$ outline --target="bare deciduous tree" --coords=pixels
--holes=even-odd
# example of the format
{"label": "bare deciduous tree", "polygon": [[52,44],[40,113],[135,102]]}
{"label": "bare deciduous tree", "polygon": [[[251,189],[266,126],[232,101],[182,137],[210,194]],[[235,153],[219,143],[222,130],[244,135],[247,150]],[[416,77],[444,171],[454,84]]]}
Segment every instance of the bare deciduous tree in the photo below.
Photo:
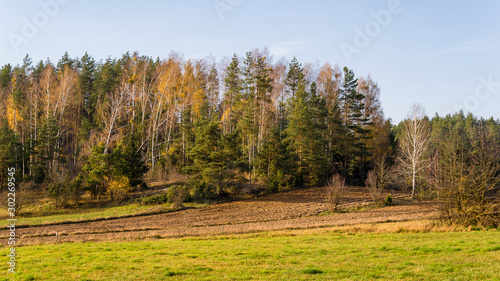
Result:
{"label": "bare deciduous tree", "polygon": [[412,178],[412,199],[414,199],[415,195],[416,176],[425,167],[424,162],[423,155],[426,150],[430,140],[430,132],[427,120],[423,118],[425,115],[423,107],[419,104],[414,104],[411,108],[408,118],[404,122],[404,127],[399,144],[400,148],[400,152],[399,159],[403,169]]}
{"label": "bare deciduous tree", "polygon": [[373,200],[375,204],[380,204],[382,201],[382,189],[378,181],[378,177],[375,171],[371,170],[372,171],[369,171],[366,179],[365,182],[366,188],[367,186],[369,190]]}
{"label": "bare deciduous tree", "polygon": [[500,140],[497,133],[486,127],[480,126],[471,130],[469,138],[464,141],[455,141],[459,138],[456,133],[451,133],[446,137],[447,145],[441,148],[441,158],[435,173],[436,179],[432,182],[438,190],[440,197],[440,208],[442,217],[445,221],[467,225],[478,225],[498,227],[500,223],[500,199],[496,190],[500,182],[500,148]]}
{"label": "bare deciduous tree", "polygon": [[112,143],[116,138],[117,125],[121,117],[125,114],[126,106],[126,92],[123,88],[127,82],[123,82],[121,87],[114,92],[109,94],[108,101],[101,107],[100,116],[101,122],[103,122],[104,128],[101,139],[104,143],[105,147],[104,153],[106,154],[110,147]]}
{"label": "bare deciduous tree", "polygon": [[342,197],[345,190],[345,179],[341,176],[337,174],[336,174],[328,181],[326,191],[327,189],[327,201],[330,205],[331,211],[337,211],[339,205]]}

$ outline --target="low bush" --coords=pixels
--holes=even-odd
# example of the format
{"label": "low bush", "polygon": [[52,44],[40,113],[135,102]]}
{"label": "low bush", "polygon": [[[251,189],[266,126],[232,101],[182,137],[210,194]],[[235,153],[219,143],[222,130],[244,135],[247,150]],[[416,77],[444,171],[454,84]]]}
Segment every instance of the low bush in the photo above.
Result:
{"label": "low bush", "polygon": [[77,205],[79,202],[84,192],[81,181],[77,179],[71,180],[71,176],[68,175],[55,178],[54,177],[47,187],[47,192],[48,196],[52,199],[57,208],[66,208],[72,205]]}
{"label": "low bush", "polygon": [[130,192],[132,188],[131,188],[128,177],[123,176],[121,176],[109,182],[109,185],[107,189],[107,193],[110,197],[111,202],[112,201],[119,202],[123,202],[129,198]]}
{"label": "low bush", "polygon": [[389,206],[392,205],[392,200],[393,202],[392,197],[392,195],[391,194],[387,194],[387,195],[384,202],[385,206]]}
{"label": "low bush", "polygon": [[158,205],[168,203],[173,203],[173,208],[181,208],[184,201],[189,199],[188,195],[188,191],[186,187],[178,185],[174,185],[169,187],[167,191],[162,193],[146,196],[136,199],[136,203],[144,205]]}

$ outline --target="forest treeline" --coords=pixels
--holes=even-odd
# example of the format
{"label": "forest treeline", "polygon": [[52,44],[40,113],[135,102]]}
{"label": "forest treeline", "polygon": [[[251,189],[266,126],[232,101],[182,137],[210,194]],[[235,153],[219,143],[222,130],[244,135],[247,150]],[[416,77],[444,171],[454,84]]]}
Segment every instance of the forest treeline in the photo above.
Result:
{"label": "forest treeline", "polygon": [[[340,175],[349,184],[364,185],[367,179],[375,179],[375,188],[405,188],[410,185],[418,196],[438,197],[452,209],[465,208],[472,192],[476,201],[491,201],[488,196],[496,192],[499,158],[498,152],[499,122],[492,119],[485,120],[461,113],[450,116],[429,118],[416,108],[412,111],[415,115],[395,126],[384,117],[378,84],[369,76],[357,78],[351,69],[329,65],[300,64],[295,58],[289,62],[283,59],[274,62],[266,50],[254,50],[241,57],[236,56],[216,62],[211,59],[185,60],[180,54],[172,53],[162,60],[128,52],[118,59],[109,58],[98,62],[86,53],[83,57],[73,59],[66,54],[55,64],[49,61],[33,63],[28,55],[19,66],[3,65],[0,74],[0,177],[2,188],[6,185],[7,167],[16,167],[19,180],[32,182],[65,204],[76,203],[86,190],[94,197],[109,195],[112,199],[138,188],[147,188],[146,182],[164,181],[174,176],[187,176],[190,198],[214,198],[230,194],[237,194],[243,189],[254,186],[263,186],[272,192],[286,187],[324,184],[334,175]],[[466,190],[481,176],[482,197],[471,191],[464,198],[464,206],[450,199],[457,189]],[[480,210],[480,217],[493,216],[499,210],[489,205]]]}

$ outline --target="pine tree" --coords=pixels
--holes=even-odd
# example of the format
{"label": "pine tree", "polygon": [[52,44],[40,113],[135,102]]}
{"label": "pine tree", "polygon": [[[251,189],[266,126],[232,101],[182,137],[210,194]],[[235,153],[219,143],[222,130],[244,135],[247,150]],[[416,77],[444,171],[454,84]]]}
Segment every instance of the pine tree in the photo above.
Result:
{"label": "pine tree", "polygon": [[95,73],[95,62],[93,58],[86,53],[81,59],[79,63],[80,65],[80,72],[79,76],[80,84],[80,90],[82,95],[83,103],[83,111],[84,115],[83,122],[93,123],[93,118],[96,110],[97,96],[94,90]]}
{"label": "pine tree", "polygon": [[195,189],[199,196],[210,198],[216,195],[220,195],[224,193],[224,189],[235,176],[234,169],[236,161],[234,146],[234,141],[229,141],[231,137],[223,137],[219,122],[215,121],[208,121],[199,123],[196,129],[196,137],[195,145],[189,153],[189,157],[193,160],[192,164],[183,170],[192,175],[190,183]]}
{"label": "pine tree", "polygon": [[248,160],[247,171],[249,175],[249,181],[252,185],[252,177],[254,173],[254,161],[257,151],[258,129],[258,124],[257,115],[258,105],[256,97],[255,72],[255,67],[254,58],[251,52],[247,52],[244,62],[242,85],[242,94],[237,103],[238,119],[239,117],[237,126],[238,130],[242,135],[243,147],[245,147],[244,152]]}
{"label": "pine tree", "polygon": [[[6,120],[0,118],[0,190],[7,186],[7,173],[9,168],[15,168],[17,172],[20,170],[22,163],[23,152],[21,143],[17,134],[11,129],[9,127]],[[16,180],[20,180],[22,179],[16,176]]]}
{"label": "pine tree", "polygon": [[355,176],[356,171],[358,180],[362,180],[364,176],[361,174],[364,157],[370,155],[364,141],[369,135],[369,131],[364,128],[369,120],[363,117],[364,105],[363,100],[365,96],[357,91],[358,84],[353,72],[344,66],[344,79],[339,97],[340,110],[342,119],[342,134],[341,138],[343,146],[340,155],[342,164],[341,169],[345,178]]}
{"label": "pine tree", "polygon": [[256,113],[258,117],[256,121],[258,125],[257,140],[257,151],[259,151],[262,145],[263,140],[267,137],[268,132],[271,125],[273,111],[271,108],[271,101],[272,84],[273,79],[270,77],[271,69],[267,67],[265,59],[262,55],[258,54],[254,66],[255,70],[254,79],[255,83],[256,99],[257,108]]}
{"label": "pine tree", "polygon": [[235,53],[229,66],[228,66],[225,80],[225,84],[226,90],[224,96],[222,121],[224,125],[224,133],[232,133],[235,129],[236,125],[236,121],[235,110],[236,102],[240,94],[241,88],[240,70],[238,58]]}
{"label": "pine tree", "polygon": [[34,175],[36,183],[42,183],[50,169],[57,168],[59,163],[63,160],[61,153],[62,152],[61,143],[61,138],[59,134],[59,127],[56,120],[51,113],[49,116],[45,118],[39,130],[35,150],[35,159]]}
{"label": "pine tree", "polygon": [[0,71],[0,87],[3,88],[7,88],[9,85],[12,79],[12,66],[9,64],[2,66],[1,70]]}
{"label": "pine tree", "polygon": [[305,81],[305,76],[303,73],[303,69],[300,63],[299,63],[295,57],[294,57],[290,63],[289,66],[289,70],[287,76],[285,80],[285,84],[287,87],[287,93],[291,94],[292,98],[295,94],[297,90],[300,83]]}
{"label": "pine tree", "polygon": [[289,140],[286,136],[286,132],[280,132],[280,127],[277,125],[270,128],[269,138],[265,139],[258,155],[257,164],[257,171],[261,177],[265,180],[269,190],[272,192],[278,191],[280,187],[286,186],[292,184],[293,178],[298,168],[297,164],[298,160],[295,153],[292,150],[289,144]]}
{"label": "pine tree", "polygon": [[327,130],[326,121],[327,112],[325,101],[320,98],[315,92],[315,84],[313,83],[311,87],[311,92],[306,92],[304,82],[299,82],[295,96],[291,98],[289,105],[287,136],[299,160],[297,174],[298,179],[303,178],[312,184],[316,184],[324,180],[330,171],[329,166],[329,161],[326,152],[326,142],[323,138],[323,133]]}
{"label": "pine tree", "polygon": [[57,66],[58,70],[62,70],[66,67],[73,68],[76,61],[70,58],[67,51],[66,51],[62,57],[57,64]]}

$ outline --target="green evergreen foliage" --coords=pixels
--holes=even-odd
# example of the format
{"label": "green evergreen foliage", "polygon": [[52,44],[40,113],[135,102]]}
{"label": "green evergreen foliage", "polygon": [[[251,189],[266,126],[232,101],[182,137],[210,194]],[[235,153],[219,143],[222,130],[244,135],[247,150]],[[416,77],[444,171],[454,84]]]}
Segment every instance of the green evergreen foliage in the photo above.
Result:
{"label": "green evergreen foliage", "polygon": [[193,163],[184,169],[187,173],[193,175],[190,179],[190,185],[194,188],[195,197],[213,198],[218,195],[222,195],[226,192],[225,189],[235,177],[235,170],[237,167],[237,156],[234,147],[234,140],[232,136],[223,136],[219,121],[206,121],[200,123],[196,129],[196,137],[195,145],[189,153],[189,157],[193,159]]}
{"label": "green evergreen foliage", "polygon": [[[16,174],[19,175],[22,165],[22,161],[23,153],[22,146],[20,142],[19,137],[12,129],[10,129],[7,123],[4,119],[0,119],[0,184],[1,190],[7,187],[8,169],[13,168],[17,170]],[[15,179],[20,180],[19,176]]]}
{"label": "green evergreen foliage", "polygon": [[289,65],[289,69],[285,82],[286,87],[287,85],[287,90],[286,90],[292,97],[296,95],[295,94],[298,88],[300,83],[304,83],[305,81],[305,76],[303,73],[303,69],[301,65],[295,57],[294,57],[290,63]]}
{"label": "green evergreen foliage", "polygon": [[1,70],[0,71],[0,84],[1,88],[6,88],[9,86],[10,82],[12,79],[12,66],[9,64],[2,66]]}
{"label": "green evergreen foliage", "polygon": [[339,106],[342,120],[341,147],[340,155],[341,159],[341,167],[338,168],[344,175],[347,179],[351,179],[351,181],[355,178],[360,179],[364,179],[364,164],[365,158],[369,153],[364,140],[369,137],[369,132],[365,127],[369,120],[363,117],[364,103],[363,104],[364,95],[357,92],[358,81],[355,77],[353,71],[344,66],[344,78],[339,97]]}
{"label": "green evergreen foliage", "polygon": [[[83,118],[82,122],[87,122],[91,124],[93,123],[93,119],[96,111],[97,95],[94,89],[95,73],[95,62],[93,58],[86,53],[81,59],[79,63],[80,72],[79,73],[79,80],[82,98],[83,100]],[[90,130],[87,125],[82,126],[88,134]]]}
{"label": "green evergreen foliage", "polygon": [[129,180],[130,186],[135,189],[139,186],[144,186],[143,175],[148,171],[148,167],[142,158],[142,155],[140,147],[140,140],[138,134],[131,134],[131,137],[126,138],[124,142],[117,145],[117,146],[113,151],[110,157],[111,161],[110,162],[113,168],[113,175],[124,176]]}
{"label": "green evergreen foliage", "polygon": [[87,163],[82,167],[82,173],[78,176],[86,181],[86,188],[91,194],[94,198],[105,193],[110,174],[109,158],[108,154],[104,153],[104,144],[101,143],[94,147],[93,146],[92,152],[88,159]]}
{"label": "green evergreen foliage", "polygon": [[[97,112],[94,110],[95,104],[98,100],[103,98],[110,93],[114,92],[119,85],[120,79],[121,66],[120,62],[115,59],[108,58],[103,64],[99,64],[95,70],[95,77],[93,82],[92,80],[92,87],[94,87],[95,91],[89,98],[89,103],[87,109],[89,114],[93,115]],[[88,58],[90,59],[86,63],[88,66],[90,72],[92,68],[92,59]],[[92,121],[96,122],[96,118],[92,117],[88,116]]]}
{"label": "green evergreen foliage", "polygon": [[387,206],[391,206],[393,201],[391,194],[387,194],[387,195],[384,201],[384,205]]}
{"label": "green evergreen foliage", "polygon": [[239,98],[240,93],[241,89],[240,71],[238,58],[235,53],[230,64],[227,69],[227,73],[224,81],[226,89],[223,103],[224,109],[222,117],[222,121],[225,125],[225,132],[232,133],[236,125],[236,118],[235,114],[236,106],[236,102]]}
{"label": "green evergreen foliage", "polygon": [[307,92],[304,83],[299,82],[296,93],[290,100],[288,118],[288,126],[285,131],[292,147],[299,160],[297,174],[301,178],[305,177],[306,182],[314,185],[322,182],[328,177],[330,172],[329,161],[326,149],[326,142],[322,137],[324,132],[327,128],[326,123],[327,110],[325,101],[320,98],[315,92],[314,83],[311,88],[312,92]]}
{"label": "green evergreen foliage", "polygon": [[55,168],[55,163],[63,160],[62,154],[61,139],[59,132],[59,127],[56,120],[51,112],[44,120],[39,130],[34,154],[36,160],[34,164],[34,170],[33,172],[35,183],[39,184],[43,182],[50,169]]}
{"label": "green evergreen foliage", "polygon": [[289,140],[286,136],[286,132],[280,133],[279,126],[273,126],[269,136],[264,142],[258,156],[258,169],[257,171],[261,178],[263,178],[268,186],[269,191],[275,192],[286,186],[291,185],[292,181],[292,177],[297,169],[297,164],[296,155],[290,149]]}

